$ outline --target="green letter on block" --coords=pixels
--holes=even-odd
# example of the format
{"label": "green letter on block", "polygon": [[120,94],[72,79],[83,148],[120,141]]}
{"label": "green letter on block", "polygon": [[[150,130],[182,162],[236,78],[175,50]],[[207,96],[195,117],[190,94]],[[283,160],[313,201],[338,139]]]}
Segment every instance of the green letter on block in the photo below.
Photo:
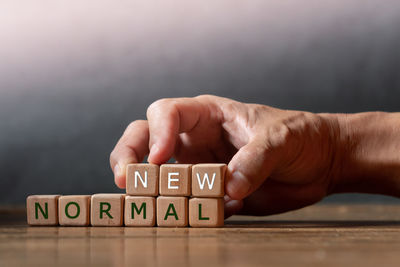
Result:
{"label": "green letter on block", "polygon": [[[164,218],[164,220],[166,220],[169,218],[167,217],[173,215],[177,221],[178,219],[178,217],[174,206],[173,203],[170,203],[167,210],[166,214]],[[172,212],[170,211],[171,209],[172,211]]]}
{"label": "green letter on block", "polygon": [[131,215],[132,219],[134,219],[134,215],[135,211],[136,211],[138,215],[142,212],[143,209],[143,219],[146,219],[146,202],[143,202],[141,206],[140,205],[140,209],[137,208],[136,203],[131,203]]}
{"label": "green letter on block", "polygon": [[[113,219],[113,218],[109,212],[111,208],[111,207],[110,203],[106,202],[100,202],[100,219],[103,219],[103,213],[107,214],[108,217],[112,219]],[[107,206],[107,209],[104,209],[104,206]]]}
{"label": "green letter on block", "polygon": [[209,220],[209,217],[202,217],[202,204],[199,204],[199,220]]}
{"label": "green letter on block", "polygon": [[[77,218],[79,216],[80,212],[80,207],[78,203],[76,202],[69,202],[65,207],[65,214],[68,218],[73,219]],[[76,214],[77,215],[72,216],[69,214],[68,209],[70,205],[75,205],[77,209]]]}
{"label": "green letter on block", "polygon": [[48,204],[46,201],[45,206],[45,212],[42,208],[39,203],[35,202],[35,217],[37,220],[39,216],[38,215],[38,211],[39,209],[42,214],[43,215],[44,219],[48,219]]}

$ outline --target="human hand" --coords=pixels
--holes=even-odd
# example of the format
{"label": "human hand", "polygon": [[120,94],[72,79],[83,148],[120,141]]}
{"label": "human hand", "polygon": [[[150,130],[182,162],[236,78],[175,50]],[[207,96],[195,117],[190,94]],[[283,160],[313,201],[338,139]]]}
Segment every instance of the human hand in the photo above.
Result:
{"label": "human hand", "polygon": [[216,96],[204,95],[192,98],[181,98],[161,99],[150,105],[147,111],[147,120],[136,120],[129,125],[111,154],[110,163],[115,175],[115,183],[121,188],[125,187],[125,169],[127,164],[141,162],[148,153],[148,162],[159,164],[166,163],[172,156],[179,163],[210,163],[215,162],[228,164],[225,186],[225,209],[228,216],[238,212],[242,214],[263,215],[278,213],[300,208],[317,202],[332,191],[339,171],[338,124],[334,115],[285,110],[254,104],[247,104]]}

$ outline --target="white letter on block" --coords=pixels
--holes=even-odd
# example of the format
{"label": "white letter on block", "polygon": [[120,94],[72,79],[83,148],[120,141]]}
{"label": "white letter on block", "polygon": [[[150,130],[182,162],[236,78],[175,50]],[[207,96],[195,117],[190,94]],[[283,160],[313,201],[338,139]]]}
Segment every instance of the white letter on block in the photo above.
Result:
{"label": "white letter on block", "polygon": [[174,186],[171,185],[171,182],[179,182],[179,178],[173,178],[170,176],[175,175],[179,175],[179,173],[177,172],[173,172],[175,173],[168,173],[168,189],[179,189],[179,186],[176,185]]}
{"label": "white letter on block", "polygon": [[203,180],[201,182],[199,173],[196,173],[200,189],[203,190],[204,190],[205,181],[207,180],[208,188],[211,190],[213,188],[214,180],[215,182],[216,173],[213,173],[212,179],[210,183],[210,181],[208,175],[208,173],[205,173],[204,176]]}
{"label": "white letter on block", "polygon": [[144,188],[147,188],[147,171],[145,171],[145,176],[144,181],[139,172],[139,171],[135,171],[135,188],[137,188],[138,184],[138,176]]}

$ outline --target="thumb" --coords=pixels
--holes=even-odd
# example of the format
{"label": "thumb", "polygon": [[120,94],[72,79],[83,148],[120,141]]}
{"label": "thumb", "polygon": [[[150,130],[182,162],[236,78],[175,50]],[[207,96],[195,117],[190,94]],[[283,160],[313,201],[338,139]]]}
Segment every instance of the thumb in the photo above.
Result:
{"label": "thumb", "polygon": [[231,199],[240,200],[248,196],[258,188],[272,172],[278,161],[279,156],[277,151],[270,148],[264,138],[262,139],[259,138],[251,141],[240,149],[233,157],[228,165],[227,180],[225,185],[226,193]]}

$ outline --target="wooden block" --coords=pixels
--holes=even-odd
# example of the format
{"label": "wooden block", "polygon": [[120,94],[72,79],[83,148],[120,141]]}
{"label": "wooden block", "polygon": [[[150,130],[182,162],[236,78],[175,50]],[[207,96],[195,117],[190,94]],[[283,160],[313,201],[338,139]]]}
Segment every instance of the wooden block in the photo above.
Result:
{"label": "wooden block", "polygon": [[54,225],[58,225],[58,199],[61,195],[32,195],[27,197],[26,203],[27,205],[27,221],[29,225],[48,225],[46,226]]}
{"label": "wooden block", "polygon": [[94,194],[91,198],[91,226],[123,226],[123,221],[124,203],[125,195],[123,194]]}
{"label": "wooden block", "polygon": [[188,225],[188,199],[185,197],[163,197],[161,196],[157,198],[157,203],[156,207],[157,211],[157,226],[178,227],[184,227]]}
{"label": "wooden block", "polygon": [[189,196],[191,193],[191,164],[165,164],[160,166],[160,185],[159,189],[160,195],[169,196]]}
{"label": "wooden block", "polygon": [[223,198],[193,198],[189,200],[189,225],[193,227],[220,227],[224,225],[224,202]]}
{"label": "wooden block", "polygon": [[143,196],[158,196],[159,167],[158,165],[152,164],[130,164],[127,166],[126,179],[126,192],[128,195]]}
{"label": "wooden block", "polygon": [[224,197],[224,179],[226,171],[227,165],[225,164],[197,164],[192,167],[192,196],[205,197]]}
{"label": "wooden block", "polygon": [[124,220],[126,226],[154,226],[156,219],[156,201],[154,197],[126,196],[125,199],[125,213]]}
{"label": "wooden block", "polygon": [[90,202],[91,196],[87,195],[70,195],[68,196],[61,196],[58,201],[58,208],[59,224],[65,226],[88,226],[90,223]]}

